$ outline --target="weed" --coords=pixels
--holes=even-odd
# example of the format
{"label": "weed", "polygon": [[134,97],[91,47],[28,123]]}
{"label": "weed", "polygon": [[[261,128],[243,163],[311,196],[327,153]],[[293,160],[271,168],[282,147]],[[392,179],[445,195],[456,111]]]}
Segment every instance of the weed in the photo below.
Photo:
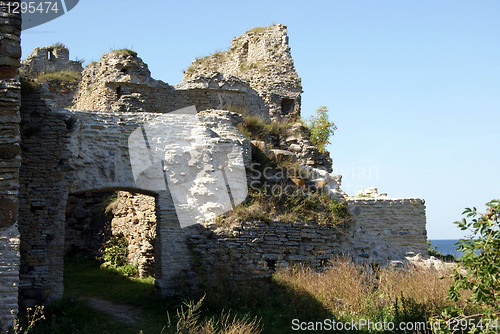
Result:
{"label": "weed", "polygon": [[138,53],[132,50],[127,48],[123,48],[123,49],[112,50],[111,53],[117,55],[129,55],[127,56],[137,57]]}
{"label": "weed", "polygon": [[78,57],[74,60],[81,65],[83,65],[83,64],[86,60],[82,58],[78,58]]}
{"label": "weed", "polygon": [[[37,322],[45,320],[44,310],[44,306],[40,306],[36,305],[34,309],[32,308],[27,308],[25,317],[21,319],[16,318],[12,310],[11,313],[14,317],[13,322],[13,330],[15,334],[21,333],[25,334],[32,333],[35,326]],[[25,329],[22,327],[25,326]]]}
{"label": "weed", "polygon": [[59,42],[56,42],[51,45],[51,46],[56,49],[67,49],[67,48],[63,43]]}
{"label": "weed", "polygon": [[127,263],[128,247],[128,243],[124,236],[120,234],[111,236],[109,240],[104,243],[100,250],[102,255],[100,259],[104,261],[100,267],[106,268],[110,267],[114,268],[126,265]]}
{"label": "weed", "polygon": [[251,33],[258,34],[263,32],[267,30],[269,28],[267,27],[255,27],[251,29],[246,32],[247,33]]}

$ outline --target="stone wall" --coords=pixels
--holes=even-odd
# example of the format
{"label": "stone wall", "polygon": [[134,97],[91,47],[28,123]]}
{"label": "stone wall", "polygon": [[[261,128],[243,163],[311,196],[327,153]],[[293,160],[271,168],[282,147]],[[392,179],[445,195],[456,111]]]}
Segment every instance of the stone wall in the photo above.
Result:
{"label": "stone wall", "polygon": [[195,105],[199,111],[210,109],[241,109],[250,110],[255,113],[264,115],[269,112],[264,102],[248,84],[235,77],[225,77],[215,74],[205,82],[191,85],[181,85],[171,86],[159,80],[153,79],[147,66],[140,58],[133,54],[112,52],[104,55],[99,62],[93,63],[86,67],[82,73],[82,80],[78,91],[75,96],[74,107],[80,110],[110,110],[120,112],[170,112],[182,108]]}
{"label": "stone wall", "polygon": [[18,1],[0,1],[0,331],[12,325],[12,318],[11,311],[17,314],[18,310],[19,254],[18,212],[19,208],[18,194],[19,190],[19,170],[21,163],[20,134],[19,126],[20,118],[20,86],[18,72],[21,50],[20,46],[21,18],[20,14],[8,14],[6,8],[8,2],[13,3]]}
{"label": "stone wall", "polygon": [[[134,177],[130,159],[129,142],[130,135],[142,126],[172,130],[175,125],[178,131],[161,131],[164,138],[163,152],[177,152],[182,143],[188,145],[187,150],[193,154],[192,169],[198,166],[211,167],[206,162],[220,152],[224,153],[228,147],[241,147],[244,155],[249,156],[249,142],[237,131],[232,118],[237,116],[224,111],[213,111],[207,114],[194,115],[180,114],[171,115],[148,113],[89,112],[69,110],[51,111],[40,98],[40,93],[22,94],[23,163],[21,169],[21,205],[19,227],[22,238],[21,247],[20,296],[22,306],[31,306],[38,301],[49,301],[61,298],[64,245],[64,228],[66,216],[77,219],[77,225],[84,227],[88,211],[79,218],[75,216],[76,212],[68,212],[66,206],[68,193],[82,193],[92,191],[133,190],[156,196],[155,211],[158,224],[155,252],[156,271],[155,275],[157,288],[164,294],[175,294],[178,275],[187,275],[191,272],[190,257],[185,245],[185,232],[179,226],[179,212],[170,193],[171,181],[166,189],[149,188]],[[216,211],[220,202],[218,198],[211,199],[216,205],[208,206],[203,200],[210,202],[210,193],[204,193],[192,203],[195,207]],[[208,168],[203,179],[197,179],[198,185],[207,189],[212,188],[218,172]],[[175,156],[167,165],[188,172],[190,168]],[[249,157],[233,161],[242,165]]]}
{"label": "stone wall", "polygon": [[128,245],[128,262],[138,267],[140,277],[148,276],[153,276],[155,271],[154,247],[156,236],[156,227],[155,198],[151,196],[143,195],[138,196],[138,194],[120,191],[117,195],[117,198],[112,205],[113,218],[111,224],[111,230],[113,235],[123,235],[127,241]]}
{"label": "stone wall", "polygon": [[[193,77],[179,85],[171,86],[161,81],[153,79],[147,66],[135,53],[115,51],[105,54],[100,61],[87,66],[82,74],[82,80],[75,96],[74,105],[77,110],[109,110],[119,112],[170,112],[185,107],[195,105],[199,111],[210,109],[222,109],[235,110],[257,116],[269,121],[270,105],[263,92],[267,92],[276,89],[277,73],[287,70],[293,71],[293,64],[288,49],[273,48],[273,57],[266,60],[266,67],[271,74],[254,73],[253,67],[231,74],[223,74],[216,71]],[[332,171],[332,162],[328,152],[320,153],[309,139],[308,131],[300,122],[290,129],[288,136],[281,138],[277,136],[267,139],[270,147],[281,150],[279,153],[295,156],[301,164]],[[272,44],[286,36],[286,29],[266,29],[273,33],[263,33],[259,38]],[[252,75],[270,75],[273,81],[265,84],[259,81],[253,82]],[[300,107],[298,103],[293,115],[300,115]],[[300,95],[301,90],[300,85],[295,91]]]}
{"label": "stone wall", "polygon": [[20,171],[20,199],[19,230],[21,234],[20,296],[20,307],[31,307],[36,303],[42,301],[50,302],[62,298],[63,286],[64,223],[68,190],[68,174],[70,170],[69,160],[71,155],[68,149],[70,130],[67,124],[68,115],[53,113],[42,98],[39,92],[23,89],[21,112],[22,121],[21,125],[22,143],[22,163]]}
{"label": "stone wall", "polygon": [[238,279],[252,279],[270,277],[278,267],[301,264],[317,269],[322,268],[333,256],[346,255],[357,261],[386,265],[394,261],[405,261],[405,257],[410,253],[427,255],[425,208],[424,201],[420,199],[373,199],[349,198],[348,203],[353,219],[344,226],[319,225],[313,222],[284,222],[277,220],[268,223],[256,221],[249,221],[230,226],[220,227],[213,223],[189,227],[188,240],[192,256],[196,259],[194,269],[198,274],[197,279],[217,282],[221,274]]}
{"label": "stone wall", "polygon": [[30,75],[31,76],[41,73],[48,72],[71,71],[80,73],[83,69],[81,63],[77,61],[73,61],[69,59],[69,51],[66,47],[60,46],[47,46],[45,47],[36,47],[32,53],[24,60],[22,62],[21,72],[26,76]]}
{"label": "stone wall", "polygon": [[262,98],[269,111],[267,115],[261,115],[267,121],[271,119],[277,121],[300,116],[300,110],[301,102],[300,95],[302,91],[301,81],[295,69],[288,42],[287,29],[285,25],[278,24],[269,27],[251,29],[241,36],[234,38],[228,51],[215,53],[214,55],[195,60],[185,72],[183,84],[193,84],[205,81],[216,73],[220,73],[227,76],[235,76],[248,83],[253,90]]}
{"label": "stone wall", "polygon": [[394,199],[386,197],[380,198],[351,198],[347,199],[354,222],[349,226],[348,233],[343,241],[343,248],[349,251],[355,260],[365,260],[384,264],[392,260],[404,260],[407,252],[420,253],[424,255],[428,254],[426,226],[425,204],[424,200],[416,198]]}
{"label": "stone wall", "polygon": [[205,283],[214,283],[222,276],[229,278],[249,280],[270,277],[276,269],[290,265],[302,264],[318,269],[327,263],[329,259],[344,252],[340,241],[344,233],[341,228],[325,225],[319,225],[313,222],[308,223],[299,221],[291,223],[275,220],[271,222],[250,221],[232,226],[219,227],[214,223],[189,227],[188,240],[189,247],[195,262],[194,270],[197,274],[197,280],[209,280]]}
{"label": "stone wall", "polygon": [[114,192],[81,192],[83,193],[69,194],[65,214],[66,218],[65,225],[65,240],[64,255],[71,256],[79,255],[96,257],[100,256],[99,250],[105,240],[110,229],[112,215],[106,208],[110,200],[114,198]]}
{"label": "stone wall", "polygon": [[182,83],[172,86],[161,81],[153,79],[147,65],[133,52],[125,50],[117,50],[104,55],[99,62],[92,63],[84,69],[79,91],[75,97],[75,108],[81,110],[109,110],[135,112],[146,111],[158,111],[167,112],[191,105],[196,105],[198,110],[215,109],[235,109],[244,110],[259,116],[268,123],[270,119],[277,120],[300,117],[300,95],[302,91],[301,81],[295,70],[288,43],[287,28],[283,25],[275,25],[270,27],[249,31],[233,40],[229,51],[220,53],[194,61],[186,72]]}

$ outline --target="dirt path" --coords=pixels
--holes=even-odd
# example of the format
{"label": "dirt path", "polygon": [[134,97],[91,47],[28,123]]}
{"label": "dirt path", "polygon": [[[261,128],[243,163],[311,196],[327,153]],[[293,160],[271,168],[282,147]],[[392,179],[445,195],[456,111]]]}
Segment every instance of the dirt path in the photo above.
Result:
{"label": "dirt path", "polygon": [[137,324],[140,320],[144,318],[142,312],[138,311],[134,306],[118,304],[105,300],[95,297],[91,297],[79,296],[78,298],[88,303],[88,307],[89,306],[101,312],[108,314],[113,317],[116,321],[127,324]]}

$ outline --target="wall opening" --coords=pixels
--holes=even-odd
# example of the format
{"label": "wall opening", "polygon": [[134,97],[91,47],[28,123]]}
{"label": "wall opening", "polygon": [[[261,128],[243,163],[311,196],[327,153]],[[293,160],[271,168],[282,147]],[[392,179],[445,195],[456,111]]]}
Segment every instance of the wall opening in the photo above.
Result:
{"label": "wall opening", "polygon": [[118,269],[118,271],[125,270],[129,276],[144,277],[154,277],[155,272],[154,249],[156,237],[156,227],[155,198],[151,196],[123,191],[113,191],[109,192],[89,192],[69,194],[66,210],[65,235],[65,260],[76,259],[85,259],[97,266]]}
{"label": "wall opening", "polygon": [[295,100],[286,98],[283,98],[281,102],[281,114],[284,115],[289,115],[294,111],[295,107]]}
{"label": "wall opening", "polygon": [[55,59],[54,51],[51,49],[49,49],[48,52],[47,57],[49,61],[54,61]]}

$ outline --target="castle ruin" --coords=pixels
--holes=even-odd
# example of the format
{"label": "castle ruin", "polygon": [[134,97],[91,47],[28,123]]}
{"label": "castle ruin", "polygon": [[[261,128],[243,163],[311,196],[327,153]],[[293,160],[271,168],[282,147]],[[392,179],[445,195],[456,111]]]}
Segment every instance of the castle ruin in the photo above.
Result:
{"label": "castle ruin", "polygon": [[[234,39],[229,50],[196,60],[186,71],[182,84],[171,85],[152,78],[146,64],[131,50],[117,50],[104,55],[99,61],[81,69],[80,63],[69,60],[68,49],[49,47],[36,49],[22,64],[22,72],[28,74],[65,71],[81,72],[81,80],[72,84],[49,82],[32,89],[31,82],[20,84],[20,16],[2,12],[0,55],[0,255],[0,323],[4,328],[11,320],[10,311],[60,299],[62,295],[64,255],[71,240],[81,236],[89,216],[84,203],[91,202],[95,192],[106,191],[127,191],[118,196],[122,202],[115,210],[115,228],[129,234],[143,271],[155,274],[156,287],[161,295],[170,295],[197,283],[199,271],[192,262],[195,256],[208,273],[216,265],[224,264],[234,278],[268,277],[279,267],[300,262],[318,269],[335,254],[348,253],[355,259],[385,264],[391,261],[404,259],[406,252],[426,253],[425,205],[422,199],[394,199],[374,194],[364,197],[346,197],[353,220],[343,231],[312,222],[250,221],[227,230],[209,222],[180,228],[170,191],[155,192],[138,186],[132,174],[127,138],[136,129],[148,123],[185,128],[184,132],[166,133],[170,149],[179,141],[193,140],[211,154],[229,144],[239,147],[243,153],[243,164],[248,168],[255,149],[270,149],[276,155],[293,157],[301,164],[317,171],[322,181],[330,185],[332,197],[345,197],[340,188],[340,177],[332,174],[332,163],[328,153],[320,153],[303,132],[299,123],[286,137],[277,138],[273,147],[246,139],[237,128],[242,116],[231,111],[244,110],[268,122],[294,120],[300,115],[302,85],[291,58],[286,26],[282,25],[253,29]],[[197,106],[199,123],[192,118],[171,112],[193,105]],[[144,236],[154,228],[154,242]]]}

